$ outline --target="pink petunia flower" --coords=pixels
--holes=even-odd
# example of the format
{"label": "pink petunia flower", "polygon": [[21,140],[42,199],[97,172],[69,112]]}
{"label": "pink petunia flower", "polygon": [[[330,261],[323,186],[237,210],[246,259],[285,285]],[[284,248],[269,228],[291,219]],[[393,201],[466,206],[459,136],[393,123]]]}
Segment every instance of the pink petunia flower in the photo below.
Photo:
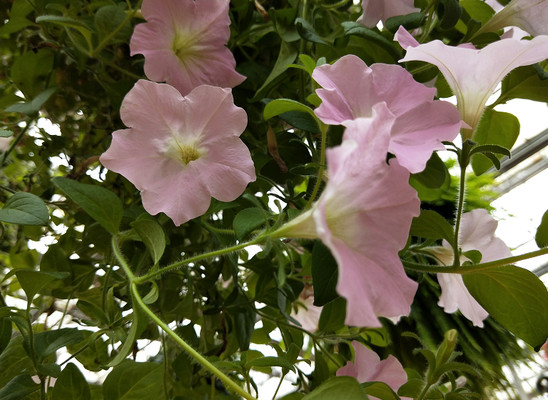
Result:
{"label": "pink petunia flower", "polygon": [[202,84],[231,88],[243,82],[246,78],[235,71],[236,62],[230,50],[226,47],[230,34],[230,20],[228,12],[229,0],[143,0],[142,13],[147,22],[136,26],[130,42],[131,55],[143,54],[145,58],[144,71],[149,79],[158,82],[166,82],[177,88],[184,96],[194,88]]}
{"label": "pink petunia flower", "polygon": [[371,116],[374,104],[385,103],[390,111],[396,118],[392,128],[388,151],[396,155],[400,164],[413,173],[422,172],[433,151],[445,149],[441,141],[451,141],[458,135],[462,122],[457,109],[450,102],[434,101],[435,89],[427,87],[415,81],[410,73],[400,66],[384,64],[373,64],[370,68],[359,58],[353,55],[346,55],[331,65],[326,64],[316,68],[311,76],[322,86],[316,92],[323,102],[314,112],[324,123],[348,125],[348,122],[357,118]]}
{"label": "pink petunia flower", "polygon": [[[474,250],[480,251],[482,255],[482,262],[487,262],[513,256],[504,242],[494,235],[498,224],[484,209],[476,209],[462,215],[459,239],[460,245],[463,252]],[[481,305],[471,296],[460,274],[441,273],[437,275],[442,293],[438,304],[448,313],[452,313],[458,310],[476,326],[483,327],[483,321],[488,315]],[[432,251],[443,265],[453,265],[453,251],[449,243],[443,241],[443,247],[433,248]],[[462,255],[461,262],[468,261],[466,257]]]}
{"label": "pink petunia flower", "polygon": [[385,23],[387,19],[396,16],[405,15],[421,11],[413,6],[414,0],[362,0],[362,7],[363,13],[357,21],[363,25],[370,28],[375,27],[380,20]]}
{"label": "pink petunia flower", "polygon": [[347,300],[346,325],[377,327],[381,325],[378,316],[397,318],[408,315],[418,284],[407,277],[397,253],[406,243],[412,218],[418,214],[420,203],[415,192],[408,184],[409,172],[393,158],[388,165],[386,159],[391,127],[395,120],[385,104],[379,103],[373,107],[372,115],[368,118],[360,118],[348,125],[342,145],[327,150],[329,179],[321,196],[312,207],[274,233],[274,237],[319,238],[330,249],[338,265],[339,273],[336,291]]}
{"label": "pink petunia flower", "polygon": [[322,307],[315,306],[314,304],[313,287],[307,284],[300,295],[297,303],[295,309],[293,309],[290,315],[298,321],[304,329],[310,332],[314,332],[318,330],[319,321],[322,310]]}
{"label": "pink petunia flower", "polygon": [[[408,380],[407,375],[401,364],[393,355],[389,355],[386,359],[381,361],[379,355],[374,351],[368,348],[359,342],[353,340],[352,344],[354,351],[354,362],[349,361],[344,367],[337,369],[336,376],[350,376],[355,378],[359,383],[380,381],[386,383],[390,388],[396,392]],[[412,400],[406,397],[401,397],[402,400]],[[368,395],[373,400],[378,398]]]}
{"label": "pink petunia flower", "polygon": [[533,64],[548,58],[548,36],[538,36],[531,40],[504,39],[490,44],[480,50],[466,46],[448,46],[439,40],[435,40],[424,44],[418,44],[404,28],[400,27],[396,35],[396,39],[407,51],[405,57],[399,62],[414,61],[424,61],[437,66],[451,88],[457,99],[457,106],[465,123],[470,126],[472,130],[463,130],[463,138],[468,139],[472,137],[473,132],[477,126],[489,98],[494,92],[497,86],[510,71],[520,66]]}
{"label": "pink petunia flower", "polygon": [[211,197],[227,202],[236,199],[245,189],[248,183],[256,179],[253,162],[248,149],[239,137],[246,127],[247,117],[244,110],[234,105],[231,90],[206,85],[198,86],[184,98],[173,86],[139,80],[124,98],[120,112],[122,120],[129,128],[113,132],[111,146],[100,158],[101,163],[110,170],[122,174],[140,190],[144,208],[153,215],[163,211],[178,225],[205,213],[209,206]]}
{"label": "pink petunia flower", "polygon": [[481,31],[495,31],[510,26],[515,26],[520,28],[534,36],[543,35],[548,35],[548,0],[513,0],[488,21],[481,29]]}

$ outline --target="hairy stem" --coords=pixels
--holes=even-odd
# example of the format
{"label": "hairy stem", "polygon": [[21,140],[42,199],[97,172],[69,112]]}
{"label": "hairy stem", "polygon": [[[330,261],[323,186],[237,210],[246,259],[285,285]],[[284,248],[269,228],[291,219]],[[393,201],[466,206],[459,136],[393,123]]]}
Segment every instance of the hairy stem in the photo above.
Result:
{"label": "hairy stem", "polygon": [[461,161],[461,169],[459,189],[457,209],[455,223],[454,240],[452,244],[453,252],[453,267],[457,267],[460,265],[459,234],[460,227],[463,210],[465,194],[466,170],[467,164]]}
{"label": "hairy stem", "polygon": [[419,272],[434,273],[451,273],[464,274],[487,270],[510,265],[520,261],[548,254],[548,247],[544,247],[544,248],[531,252],[520,255],[483,263],[470,265],[458,266],[439,266],[416,263],[408,261],[401,261],[406,269]]}
{"label": "hairy stem", "polygon": [[230,389],[247,400],[258,400],[242,389],[237,383],[233,381],[210,362],[187,343],[180,337],[147,306],[143,301],[138,292],[136,283],[131,281],[131,291],[137,304],[160,328],[201,365],[218,378]]}
{"label": "hairy stem", "polygon": [[328,126],[324,124],[321,124],[321,136],[320,159],[318,173],[316,182],[314,188],[312,192],[309,200],[304,209],[310,208],[312,204],[315,200],[320,188],[325,168],[326,160],[326,150],[327,132]]}
{"label": "hairy stem", "polygon": [[203,260],[203,259],[212,258],[228,254],[245,248],[249,246],[262,243],[266,240],[267,236],[263,234],[248,242],[241,243],[234,246],[223,249],[217,250],[192,257],[174,263],[158,270],[136,278],[133,277],[132,281],[138,284],[146,282],[169,271],[179,268],[187,264]]}

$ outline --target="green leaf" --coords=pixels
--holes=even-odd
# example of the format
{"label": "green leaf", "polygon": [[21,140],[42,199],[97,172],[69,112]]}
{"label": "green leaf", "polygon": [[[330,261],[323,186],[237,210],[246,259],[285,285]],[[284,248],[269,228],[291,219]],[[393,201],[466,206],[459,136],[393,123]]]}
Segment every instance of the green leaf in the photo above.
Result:
{"label": "green leaf", "polygon": [[28,115],[33,115],[39,112],[42,107],[51,96],[56,90],[55,86],[47,89],[40,93],[29,102],[17,103],[8,107],[5,111],[12,112],[19,112]]}
{"label": "green leaf", "polygon": [[[519,134],[520,128],[519,120],[512,114],[486,109],[474,134],[473,140],[481,145],[486,144],[492,144],[500,146],[507,149],[511,149],[515,142]],[[482,154],[474,154],[472,157],[472,166],[476,175],[481,175],[491,167],[492,161]]]}
{"label": "green leaf", "polygon": [[266,121],[274,117],[289,111],[297,111],[307,113],[311,116],[317,121],[318,120],[313,110],[309,107],[297,101],[290,99],[276,99],[269,102],[265,107],[263,114],[265,121]]}
{"label": "green leaf", "polygon": [[17,269],[11,271],[6,277],[10,276],[11,274],[15,274],[22,288],[26,294],[28,301],[32,301],[35,295],[48,285],[57,280],[61,280],[69,276],[69,274],[65,272],[44,272],[25,269]]}
{"label": "green leaf", "polygon": [[481,22],[481,23],[485,23],[490,20],[495,13],[493,9],[489,5],[483,1],[477,0],[460,0],[460,4],[468,14],[471,18]]}
{"label": "green leaf", "polygon": [[71,179],[61,177],[57,177],[52,179],[53,184],[85,211],[96,221],[108,231],[113,234],[117,234],[122,217],[123,209],[121,201],[114,193],[109,190],[99,186],[81,183]]}
{"label": "green leaf", "polygon": [[63,347],[81,342],[84,338],[83,334],[76,328],[65,328],[37,333],[34,336],[34,349],[37,357],[45,358],[59,349]]}
{"label": "green leaf", "polygon": [[[80,20],[74,19],[70,17],[54,15],[43,15],[36,18],[36,23],[50,23],[56,25],[61,26],[68,29],[73,29],[79,32],[85,40],[87,45],[87,51],[91,51],[92,47],[92,30],[85,24]],[[72,41],[77,44],[74,40]]]}
{"label": "green leaf", "polygon": [[361,385],[366,390],[367,395],[372,396],[381,400],[400,400],[399,396],[384,382],[369,382]]}
{"label": "green leaf", "polygon": [[459,0],[440,0],[438,4],[437,13],[440,20],[440,27],[443,29],[449,29],[455,26],[459,20],[462,14],[462,9],[459,3]]}
{"label": "green leaf", "polygon": [[111,371],[105,380],[103,386],[103,394],[104,400],[134,400],[153,399],[157,398],[160,393],[163,393],[163,379],[164,369],[162,365],[150,362],[138,363],[130,360],[126,360]]}
{"label": "green leaf", "polygon": [[294,365],[288,361],[282,358],[269,356],[270,357],[265,357],[257,358],[253,360],[246,363],[246,368],[259,367],[268,367],[277,366],[288,369],[294,371],[295,369]]}
{"label": "green leaf", "polygon": [[13,132],[8,130],[0,130],[0,138],[7,138],[12,136],[13,134]]}
{"label": "green leaf", "polygon": [[149,251],[153,260],[154,264],[157,264],[165,251],[166,243],[165,235],[164,231],[159,223],[152,219],[138,219],[131,224],[133,228],[137,233]]}
{"label": "green leaf", "polygon": [[36,51],[29,51],[21,55],[14,61],[10,71],[11,78],[19,90],[24,94],[25,98],[30,99],[36,98],[46,87],[48,83],[48,79],[53,69],[55,56],[53,51],[47,48],[43,48]]}
{"label": "green leaf", "polygon": [[2,366],[0,373],[0,388],[5,387],[8,383],[11,380],[17,376],[33,370],[34,366],[31,360],[28,356],[23,346],[23,336],[17,336],[12,339],[5,350],[0,355],[0,366]]}
{"label": "green leaf", "polygon": [[472,150],[470,150],[470,154],[481,153],[494,153],[507,156],[507,157],[511,157],[511,151],[506,148],[498,145],[490,144],[485,144],[483,145],[477,145],[472,148]]}
{"label": "green leaf", "polygon": [[362,400],[367,399],[365,392],[355,378],[346,376],[341,376],[339,377],[334,377],[328,380],[310,393],[303,397],[302,400]]}
{"label": "green leaf", "polygon": [[31,376],[27,374],[23,375],[20,375],[11,380],[9,383],[0,390],[0,400],[21,400],[26,396],[36,391],[40,391],[40,386],[32,380]]}
{"label": "green leaf", "polygon": [[259,208],[248,208],[239,212],[236,216],[233,221],[233,227],[237,239],[240,240],[244,238],[248,235],[255,229],[265,224],[265,211]]}
{"label": "green leaf", "polygon": [[0,355],[7,348],[11,340],[12,330],[12,323],[10,319],[6,317],[2,317],[4,318],[0,318]]}
{"label": "green leaf", "polygon": [[446,219],[436,212],[431,210],[421,210],[421,214],[413,219],[410,231],[410,235],[430,239],[445,239],[450,243],[454,243],[454,232],[453,228]]}
{"label": "green leaf", "polygon": [[275,9],[274,7],[270,7],[269,14],[276,31],[282,40],[287,43],[296,41],[300,39],[300,36],[295,25],[295,19],[298,12],[298,8]]}
{"label": "green leaf", "polygon": [[334,332],[343,327],[346,316],[346,301],[343,297],[338,297],[325,305],[322,309],[318,325],[319,332]]}
{"label": "green leaf", "polygon": [[74,364],[69,363],[63,370],[56,381],[52,393],[51,400],[65,400],[69,399],[74,400],[91,400],[91,395],[89,385],[80,370]]}
{"label": "green leaf", "polygon": [[305,396],[303,393],[297,392],[293,392],[281,398],[280,400],[303,400],[301,399]]}
{"label": "green leaf", "polygon": [[540,248],[548,246],[548,209],[544,214],[541,221],[536,233],[535,238],[536,243],[538,246]]}
{"label": "green leaf", "polygon": [[305,54],[300,54],[299,56],[299,60],[301,61],[304,66],[305,70],[311,75],[316,67],[316,62],[309,56]]}
{"label": "green leaf", "polygon": [[425,168],[422,172],[413,175],[414,179],[415,179],[424,186],[428,188],[436,189],[442,187],[449,179],[449,174],[446,166],[437,153],[434,153],[427,163]]}
{"label": "green leaf", "polygon": [[275,64],[272,70],[261,87],[257,91],[251,102],[255,102],[260,100],[265,97],[266,93],[270,90],[271,86],[276,82],[287,69],[290,64],[294,63],[297,57],[298,53],[296,46],[286,42],[282,42],[280,48],[279,54]]}
{"label": "green leaf", "polygon": [[[146,328],[148,321],[147,317],[139,307],[133,307],[133,318],[132,323],[127,336],[122,345],[118,350],[118,354],[114,358],[108,365],[109,367],[118,365],[124,361],[126,357],[130,354],[134,347],[134,343],[144,330]],[[134,295],[132,290],[132,304],[137,304],[134,299]]]}
{"label": "green leaf", "polygon": [[25,17],[33,11],[32,5],[25,0],[14,0],[9,14],[10,17],[8,22],[1,27],[0,28],[0,35],[9,35],[22,29],[34,23]]}
{"label": "green leaf", "polygon": [[390,32],[394,33],[398,30],[400,26],[404,26],[408,31],[415,29],[421,26],[426,16],[419,12],[406,15],[400,15],[388,18],[385,22],[384,26]]}
{"label": "green leaf", "polygon": [[298,111],[289,111],[282,114],[280,114],[280,118],[289,124],[291,127],[319,135],[321,133],[320,129],[318,125],[318,120],[312,117],[310,114]]}
{"label": "green leaf", "polygon": [[101,41],[106,37],[116,30],[125,22],[125,23],[114,36],[110,38],[110,42],[115,43],[121,43],[127,41],[130,37],[133,30],[131,25],[126,20],[126,14],[123,9],[115,5],[106,5],[97,10],[94,17],[94,22]]}
{"label": "green leaf", "polygon": [[548,73],[542,69],[541,65],[537,64],[532,66],[518,67],[509,73],[502,82],[501,89],[501,98],[496,102],[501,103],[514,98],[520,98],[543,102],[548,102]]}
{"label": "green leaf", "polygon": [[471,250],[462,253],[463,256],[470,260],[469,263],[471,262],[473,264],[478,264],[481,262],[482,256],[481,252],[477,250]]}
{"label": "green leaf", "polygon": [[393,42],[385,37],[374,30],[367,28],[361,24],[356,22],[346,21],[341,24],[344,30],[345,36],[358,36],[371,41],[378,45],[388,52],[396,60],[402,59],[402,54],[395,46]]}
{"label": "green leaf", "polygon": [[421,379],[417,378],[411,378],[398,389],[398,395],[404,397],[410,397],[415,399],[419,396],[422,391],[423,387],[425,386],[425,382]]}
{"label": "green leaf", "polygon": [[152,280],[151,285],[151,287],[149,291],[142,299],[145,304],[150,304],[155,303],[159,296],[159,288],[156,282]]}
{"label": "green leaf", "polygon": [[329,249],[324,244],[319,241],[316,241],[312,251],[312,272],[314,292],[314,305],[319,306],[323,306],[334,299],[339,297],[336,291],[336,286],[338,278],[338,266]]}
{"label": "green leaf", "polygon": [[33,194],[25,192],[18,192],[11,196],[0,210],[0,221],[23,225],[47,225],[49,218],[48,208],[42,200],[37,196]]}
{"label": "green leaf", "polygon": [[300,36],[304,39],[311,42],[325,45],[329,45],[326,41],[321,38],[314,28],[309,22],[302,18],[299,17],[295,19],[295,25]]}
{"label": "green leaf", "polygon": [[499,268],[480,271],[472,273],[462,274],[466,286],[472,295],[489,314],[510,331],[533,347],[539,347],[545,342],[548,334],[548,292],[542,281],[531,272],[525,269],[513,266],[507,266]]}
{"label": "green leaf", "polygon": [[234,314],[235,334],[241,351],[248,350],[250,343],[252,335],[253,335],[256,318],[255,312],[249,308],[245,308],[242,312],[238,312]]}

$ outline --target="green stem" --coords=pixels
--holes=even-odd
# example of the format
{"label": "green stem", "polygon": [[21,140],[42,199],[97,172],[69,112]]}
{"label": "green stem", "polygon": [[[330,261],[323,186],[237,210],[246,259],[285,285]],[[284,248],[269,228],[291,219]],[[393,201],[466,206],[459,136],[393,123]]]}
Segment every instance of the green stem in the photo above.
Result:
{"label": "green stem", "polygon": [[420,400],[424,399],[425,396],[429,389],[430,389],[431,385],[429,384],[427,384],[423,389],[419,395],[416,400]]}
{"label": "green stem", "polygon": [[40,399],[42,400],[46,400],[46,381],[45,377],[40,376]]}
{"label": "green stem", "polygon": [[8,149],[4,152],[2,154],[0,157],[0,168],[3,168],[5,164],[6,160],[9,155],[15,148],[33,123],[35,119],[32,119],[27,122],[25,126],[14,139],[11,143]]}
{"label": "green stem", "polygon": [[132,277],[132,281],[138,284],[146,282],[158,276],[170,271],[181,267],[187,264],[196,262],[208,258],[213,258],[241,250],[249,246],[262,243],[266,240],[267,236],[263,234],[258,236],[254,239],[248,242],[241,243],[234,246],[198,255],[172,264],[158,270],[136,278]]}
{"label": "green stem", "polygon": [[235,234],[234,230],[230,229],[220,228],[218,228],[207,222],[203,217],[201,221],[206,228],[212,232],[221,234],[230,235],[234,236]]}
{"label": "green stem", "polygon": [[163,334],[161,337],[163,352],[164,360],[163,358],[164,372],[163,381],[163,385],[165,400],[169,399],[168,383],[169,371],[169,367],[168,360],[169,360],[167,344],[166,338]]}
{"label": "green stem", "polygon": [[143,77],[125,69],[121,67],[110,61],[103,59],[102,62],[106,65],[126,75],[131,78],[138,80],[143,78]]}
{"label": "green stem", "polygon": [[72,298],[73,293],[70,293],[68,299],[67,297],[65,308],[64,306],[63,312],[58,324],[58,328],[56,329],[61,329],[64,319],[68,311],[68,308],[70,301]]}
{"label": "green stem", "polygon": [[124,20],[120,24],[120,25],[106,36],[97,46],[97,47],[90,52],[90,57],[96,58],[97,54],[105,47],[106,47],[112,38],[121,31],[122,28],[133,18],[137,11],[141,6],[142,0],[140,0],[134,9],[130,11]]}
{"label": "green stem", "polygon": [[[455,225],[454,240],[452,244],[453,252],[453,267],[458,267],[460,264],[459,236],[460,225],[463,209],[465,195],[465,191],[466,171],[467,164],[461,160],[461,169],[458,201],[456,218]],[[463,153],[465,150],[463,148]]]}
{"label": "green stem", "polygon": [[312,204],[315,200],[321,186],[323,176],[325,168],[326,160],[326,150],[327,132],[328,126],[322,123],[320,127],[321,131],[321,139],[320,156],[320,160],[317,179],[313,190],[309,200],[304,209],[305,210],[311,207]]}
{"label": "green stem", "polygon": [[285,374],[283,374],[279,381],[279,382],[272,398],[272,400],[275,400],[278,392],[280,388],[282,383],[285,376]]}
{"label": "green stem", "polygon": [[406,269],[419,272],[434,273],[454,273],[461,274],[472,273],[496,268],[513,264],[520,261],[548,254],[548,247],[544,247],[544,248],[531,252],[516,256],[501,259],[494,261],[483,263],[470,265],[456,266],[438,266],[416,263],[408,261],[401,261]]}
{"label": "green stem", "polygon": [[295,325],[289,323],[284,320],[273,317],[265,313],[258,309],[255,309],[255,312],[263,318],[267,319],[275,323],[275,324],[287,326],[287,327],[298,330],[309,336],[313,342],[326,356],[328,358],[338,367],[341,367],[340,362],[333,357],[330,352],[325,350],[320,343],[320,337],[309,331],[299,326]]}
{"label": "green stem", "polygon": [[200,364],[223,382],[226,386],[239,395],[248,400],[258,400],[242,389],[237,383],[233,381],[187,343],[172,330],[144,303],[138,292],[136,283],[131,281],[131,291],[137,304],[160,328],[182,348]]}
{"label": "green stem", "polygon": [[325,5],[320,3],[320,6],[326,9],[335,9],[344,6],[350,0],[340,0],[338,3],[330,4]]}
{"label": "green stem", "polygon": [[118,241],[118,237],[115,235],[113,235],[111,241],[112,248],[117,260],[124,271],[128,277],[131,283],[132,283],[136,280],[135,276],[132,271],[125,259],[120,249]]}

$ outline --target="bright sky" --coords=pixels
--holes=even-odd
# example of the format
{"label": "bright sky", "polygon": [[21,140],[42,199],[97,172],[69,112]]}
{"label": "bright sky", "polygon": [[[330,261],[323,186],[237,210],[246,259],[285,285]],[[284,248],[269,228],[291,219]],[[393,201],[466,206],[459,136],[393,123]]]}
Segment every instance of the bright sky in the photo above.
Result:
{"label": "bright sky", "polygon": [[[534,241],[535,234],[544,213],[548,208],[548,170],[544,170],[496,200],[492,203],[496,210],[494,214],[499,221],[497,234],[513,251],[516,255],[539,249]],[[548,106],[544,103],[516,99],[496,108],[500,111],[511,111],[519,118],[521,125],[521,133],[515,148],[548,128]],[[544,264],[548,263],[548,255],[519,263],[520,266],[532,269]],[[548,157],[548,148],[544,148],[540,153],[546,158]],[[548,275],[544,281],[548,284]],[[505,174],[500,178],[504,180]],[[520,168],[521,165],[514,168]]]}

